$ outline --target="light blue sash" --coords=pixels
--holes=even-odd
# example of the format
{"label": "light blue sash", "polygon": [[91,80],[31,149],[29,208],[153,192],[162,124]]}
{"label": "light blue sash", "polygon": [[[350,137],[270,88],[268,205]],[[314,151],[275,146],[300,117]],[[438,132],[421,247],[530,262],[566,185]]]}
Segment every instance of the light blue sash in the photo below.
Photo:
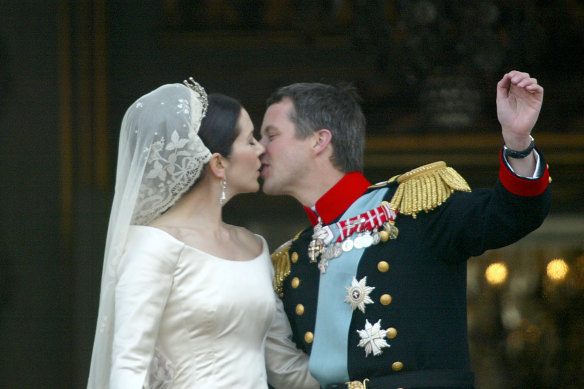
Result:
{"label": "light blue sash", "polygon": [[[364,250],[354,248],[350,251],[344,252],[340,257],[329,260],[329,265],[325,273],[320,276],[318,303],[313,347],[311,352],[309,364],[311,374],[324,386],[336,383],[343,383],[349,380],[347,361],[348,341],[348,333],[352,315],[351,305],[344,302],[347,292],[346,287],[350,287],[353,279],[356,275],[359,262]],[[386,188],[371,192],[362,196],[341,216],[340,220],[348,219],[379,206],[388,189]],[[338,238],[338,230],[334,229],[335,236],[333,242]],[[315,265],[314,271],[319,271]],[[358,345],[350,345],[355,348]]]}

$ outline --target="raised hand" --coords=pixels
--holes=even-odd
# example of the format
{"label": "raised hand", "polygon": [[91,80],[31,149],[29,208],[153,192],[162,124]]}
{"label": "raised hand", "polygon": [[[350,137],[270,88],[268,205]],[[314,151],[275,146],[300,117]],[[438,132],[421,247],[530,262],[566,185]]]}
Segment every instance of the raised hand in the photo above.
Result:
{"label": "raised hand", "polygon": [[541,109],[543,98],[543,88],[538,84],[536,79],[531,77],[528,73],[519,72],[514,70],[504,75],[497,85],[497,99],[496,97],[498,119],[501,125],[503,136],[506,146],[514,150],[522,150],[528,147],[530,143],[529,136],[538,118]]}

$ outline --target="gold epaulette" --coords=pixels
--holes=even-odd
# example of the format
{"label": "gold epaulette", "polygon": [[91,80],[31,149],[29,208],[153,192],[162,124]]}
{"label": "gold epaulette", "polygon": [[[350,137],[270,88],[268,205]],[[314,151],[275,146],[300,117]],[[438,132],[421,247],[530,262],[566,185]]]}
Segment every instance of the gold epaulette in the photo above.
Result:
{"label": "gold epaulette", "polygon": [[291,271],[291,266],[289,252],[292,242],[297,239],[301,232],[300,232],[293,238],[295,239],[290,240],[283,244],[271,254],[271,259],[274,267],[275,273],[273,281],[273,287],[277,294],[281,297],[283,297],[283,283]]}
{"label": "gold epaulette", "polygon": [[290,240],[281,246],[274,252],[271,255],[271,259],[274,267],[275,273],[273,281],[273,287],[277,294],[281,297],[283,297],[283,283],[285,279],[290,273],[290,267],[291,267],[289,254],[289,250],[291,246],[292,241]]}
{"label": "gold epaulette", "polygon": [[392,177],[388,182],[398,181],[398,187],[390,203],[390,208],[401,214],[410,215],[414,218],[421,211],[427,212],[436,208],[449,198],[454,191],[463,191],[470,192],[471,190],[464,178],[458,174],[455,170],[447,166],[445,162],[439,161],[433,163],[421,166],[404,174]]}

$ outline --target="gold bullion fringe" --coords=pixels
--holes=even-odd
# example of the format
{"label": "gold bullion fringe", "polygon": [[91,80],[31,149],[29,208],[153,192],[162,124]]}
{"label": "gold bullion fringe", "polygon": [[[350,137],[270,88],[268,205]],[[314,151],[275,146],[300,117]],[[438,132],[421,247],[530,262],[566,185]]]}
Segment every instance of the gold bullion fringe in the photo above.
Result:
{"label": "gold bullion fringe", "polygon": [[290,261],[289,250],[291,246],[292,241],[288,241],[277,249],[274,253],[271,254],[271,259],[274,267],[275,273],[273,281],[273,287],[276,292],[281,297],[283,297],[283,283],[286,278],[291,272],[291,265]]}
{"label": "gold bullion fringe", "polygon": [[438,161],[430,164],[424,165],[399,176],[391,177],[390,182],[397,180],[399,185],[390,203],[390,208],[401,214],[410,215],[415,218],[420,211],[427,212],[436,208],[449,198],[454,191],[463,191],[470,192],[471,190],[464,178],[458,174],[455,170],[449,167],[442,161]]}

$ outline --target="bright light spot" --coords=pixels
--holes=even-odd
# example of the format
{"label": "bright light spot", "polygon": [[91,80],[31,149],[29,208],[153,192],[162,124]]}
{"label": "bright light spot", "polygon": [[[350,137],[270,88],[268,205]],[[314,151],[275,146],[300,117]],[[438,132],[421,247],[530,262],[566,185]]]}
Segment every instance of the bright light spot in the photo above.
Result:
{"label": "bright light spot", "polygon": [[569,267],[566,262],[562,259],[554,259],[548,263],[546,269],[546,273],[549,278],[555,281],[560,281],[564,280],[569,270]]}
{"label": "bright light spot", "polygon": [[487,267],[485,272],[485,276],[488,282],[493,285],[498,285],[503,283],[506,281],[508,274],[507,266],[502,263],[493,263]]}

